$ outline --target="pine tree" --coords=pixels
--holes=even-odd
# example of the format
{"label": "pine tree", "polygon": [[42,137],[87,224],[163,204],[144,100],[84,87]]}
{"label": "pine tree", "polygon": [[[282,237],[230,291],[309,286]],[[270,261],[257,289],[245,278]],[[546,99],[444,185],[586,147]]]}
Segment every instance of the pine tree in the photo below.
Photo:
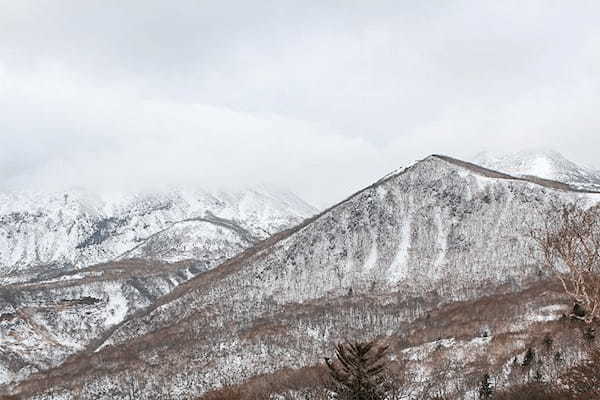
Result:
{"label": "pine tree", "polygon": [[527,368],[531,365],[535,358],[535,353],[533,349],[532,348],[528,348],[523,360],[522,365],[523,368]]}
{"label": "pine tree", "polygon": [[382,400],[385,398],[384,381],[383,373],[386,367],[385,357],[388,347],[386,346],[376,348],[374,342],[367,342],[363,343],[357,342],[358,343],[337,344],[336,351],[337,362],[332,362],[329,358],[325,358],[325,361],[335,385],[336,399],[343,400]]}
{"label": "pine tree", "polygon": [[583,335],[585,340],[589,343],[593,342],[595,338],[595,330],[593,327],[587,326],[584,330]]}
{"label": "pine tree", "polygon": [[562,355],[563,354],[559,351],[557,351],[554,355],[554,361],[556,364],[560,364],[564,361]]}
{"label": "pine tree", "polygon": [[482,399],[489,399],[491,398],[493,394],[493,390],[492,385],[490,381],[490,375],[486,373],[487,374],[484,374],[480,383],[479,392],[479,398]]}
{"label": "pine tree", "polygon": [[548,352],[551,350],[554,342],[552,338],[548,335],[547,334],[544,338],[543,342],[545,350]]}

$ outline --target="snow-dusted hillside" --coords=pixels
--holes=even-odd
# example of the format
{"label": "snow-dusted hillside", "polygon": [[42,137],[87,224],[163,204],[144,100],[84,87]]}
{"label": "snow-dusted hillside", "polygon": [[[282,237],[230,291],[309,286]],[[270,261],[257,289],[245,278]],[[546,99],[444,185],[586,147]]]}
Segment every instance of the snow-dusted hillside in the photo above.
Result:
{"label": "snow-dusted hillside", "polygon": [[[81,190],[58,194],[36,193],[13,193],[0,195],[0,274],[2,285],[0,292],[0,383],[24,378],[33,372],[51,367],[83,348],[137,310],[147,306],[193,276],[218,265],[273,233],[295,225],[317,212],[292,193],[263,187],[239,191],[192,191],[174,190],[143,194],[97,195]],[[193,260],[188,263],[175,263],[182,260]],[[133,258],[147,261],[126,261]]]}
{"label": "snow-dusted hillside", "polygon": [[[197,274],[216,266],[277,231],[292,227],[317,211],[291,193],[266,187],[237,191],[195,191],[173,190],[142,194],[96,195],[82,190],[65,193],[0,193],[0,275],[3,285],[0,290],[0,383],[24,378],[33,372],[51,367],[83,348],[126,318]],[[126,261],[133,258],[147,261]],[[182,260],[193,260],[188,263],[176,262]]]}
{"label": "snow-dusted hillside", "polygon": [[474,158],[473,162],[484,167],[495,170],[518,176],[534,176],[546,179],[567,183],[579,189],[585,190],[600,191],[600,171],[594,170],[577,164],[567,159],[556,151],[541,149],[535,150],[526,150],[514,153],[504,154],[494,154],[490,152],[484,152],[480,153]]}
{"label": "snow-dusted hillside", "polygon": [[193,276],[209,268],[212,264],[193,261],[168,264],[138,260],[130,260],[108,264],[104,264],[69,272],[46,272],[34,282],[6,285],[0,289],[0,383],[22,379],[32,373],[56,365],[72,354],[83,349],[92,341],[140,309],[147,306]]}
{"label": "snow-dusted hillside", "polygon": [[[277,235],[225,263],[182,284],[147,309],[122,322],[68,364],[52,372],[55,380],[48,381],[43,374],[22,385],[18,391],[34,393],[48,387],[47,398],[95,398],[103,393],[118,393],[126,389],[126,382],[134,382],[147,399],[160,393],[192,396],[260,374],[269,374],[285,368],[298,368],[317,363],[336,341],[349,337],[398,336],[410,323],[445,304],[457,301],[468,301],[492,294],[515,292],[544,277],[545,273],[532,259],[528,231],[544,222],[551,203],[563,204],[577,200],[590,204],[600,201],[600,194],[563,190],[560,186],[513,177],[443,156],[432,156],[369,187],[291,231]],[[131,354],[136,356],[124,358],[119,354]],[[56,387],[56,381],[68,387]]]}
{"label": "snow-dusted hillside", "polygon": [[176,261],[186,259],[223,260],[271,234],[294,225],[314,214],[316,210],[291,193],[262,186],[244,190],[230,191],[172,190],[150,193],[105,194],[99,195],[81,190],[50,194],[33,192],[0,194],[0,274],[5,276],[12,270],[10,281],[30,279],[42,271],[54,268],[63,271],[108,261],[135,257],[168,261]]}

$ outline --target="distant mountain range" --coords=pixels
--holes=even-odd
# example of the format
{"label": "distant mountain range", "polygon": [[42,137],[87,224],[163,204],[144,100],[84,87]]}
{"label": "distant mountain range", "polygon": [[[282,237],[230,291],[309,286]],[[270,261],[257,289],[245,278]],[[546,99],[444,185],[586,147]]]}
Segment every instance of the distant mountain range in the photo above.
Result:
{"label": "distant mountain range", "polygon": [[[186,395],[193,398],[222,387],[270,377],[281,383],[296,379],[304,368],[318,365],[324,355],[331,353],[334,344],[346,338],[363,339],[377,337],[390,345],[393,360],[406,360],[406,365],[425,377],[440,359],[461,364],[460,370],[449,369],[447,382],[472,374],[474,383],[479,381],[478,371],[493,371],[500,381],[531,341],[542,340],[525,333],[535,325],[538,332],[550,331],[568,306],[551,280],[552,273],[541,268],[532,257],[530,229],[544,225],[551,204],[565,204],[579,199],[591,203],[600,202],[600,195],[548,180],[568,172],[570,177],[585,177],[584,171],[551,156],[552,175],[532,156],[507,175],[503,164],[487,162],[486,167],[435,154],[379,181],[304,222],[261,241],[214,268],[199,269],[188,281],[172,284],[173,290],[154,290],[152,296],[145,296],[140,282],[158,281],[150,287],[161,287],[171,276],[184,273],[191,265],[164,264],[152,262],[137,267],[135,286],[131,275],[118,275],[127,268],[126,260],[78,272],[86,275],[77,281],[58,278],[50,282],[7,285],[4,290],[2,333],[13,338],[29,338],[3,345],[0,356],[6,380],[25,380],[8,391],[38,399],[123,397],[133,384],[144,399]],[[61,367],[37,374],[31,373],[62,363]],[[79,325],[95,327],[92,332],[79,329]]]}
{"label": "distant mountain range", "polygon": [[317,210],[289,191],[260,186],[239,190],[188,190],[176,189],[142,193],[100,194],[79,190],[56,193],[18,192],[0,194],[0,272],[11,281],[23,281],[55,270],[61,272],[105,262],[131,258],[139,258],[171,262],[192,259],[212,264],[221,262],[246,248],[280,230],[290,227],[315,214]]}
{"label": "distant mountain range", "polygon": [[289,228],[316,214],[317,210],[289,191],[264,185],[238,190],[190,190],[174,189],[141,193],[101,194],[80,190],[55,193],[33,192],[0,193],[0,281],[4,286],[0,292],[0,351],[3,355],[0,365],[0,383],[26,377],[31,373],[55,365],[136,311],[149,305],[195,275],[206,271],[281,230]]}
{"label": "distant mountain range", "polygon": [[572,162],[556,151],[545,149],[533,149],[513,153],[501,154],[497,154],[489,152],[484,152],[480,153],[474,157],[473,162],[484,167],[495,170],[518,176],[534,176],[545,179],[557,181],[569,184],[579,189],[585,190],[600,191],[600,171],[585,167]]}

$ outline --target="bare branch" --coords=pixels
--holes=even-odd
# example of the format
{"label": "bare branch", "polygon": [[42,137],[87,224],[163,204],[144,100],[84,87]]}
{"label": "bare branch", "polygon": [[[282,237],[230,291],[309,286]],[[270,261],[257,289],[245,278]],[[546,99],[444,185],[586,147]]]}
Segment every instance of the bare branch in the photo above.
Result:
{"label": "bare branch", "polygon": [[576,305],[584,310],[583,315],[572,315],[589,323],[600,318],[600,205],[588,208],[576,204],[572,204],[554,209],[545,220],[545,225],[542,229],[532,230],[531,236],[537,244],[538,256],[543,266],[553,271],[559,278],[566,294],[572,298]]}

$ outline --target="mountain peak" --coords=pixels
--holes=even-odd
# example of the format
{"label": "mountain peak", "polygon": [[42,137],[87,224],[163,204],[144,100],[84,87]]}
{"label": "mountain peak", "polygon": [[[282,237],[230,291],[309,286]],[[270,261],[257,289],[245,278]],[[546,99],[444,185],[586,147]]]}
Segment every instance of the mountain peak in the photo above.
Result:
{"label": "mountain peak", "polygon": [[[478,155],[479,160],[475,162],[471,162],[440,154],[432,154],[421,160],[417,161],[406,167],[398,169],[386,175],[377,182],[378,184],[408,172],[418,169],[434,170],[448,168],[459,169],[469,173],[488,178],[499,179],[525,180],[548,187],[571,191],[590,191],[591,189],[584,187],[572,186],[565,180],[561,180],[544,177],[540,174],[527,173],[523,174],[511,172],[509,168],[498,168],[499,160],[485,152]],[[553,168],[550,165],[552,162],[546,158],[539,156],[537,160],[539,171],[545,164],[547,169]]]}
{"label": "mountain peak", "polygon": [[[511,153],[495,153],[488,151],[481,152],[474,157],[474,162],[484,165],[487,164],[502,164],[505,169],[511,169],[517,172],[519,168],[529,168],[528,172],[535,166],[539,167],[538,172],[542,174],[551,174],[550,168],[564,168],[564,166],[577,167],[577,165],[566,158],[560,153],[554,150],[546,148],[533,148]],[[544,178],[550,178],[550,176],[535,175]]]}
{"label": "mountain peak", "polygon": [[36,271],[44,265],[69,265],[78,268],[124,258],[141,258],[173,262],[188,259],[211,260],[215,262],[281,230],[289,228],[317,213],[317,210],[289,191],[264,185],[233,190],[168,188],[155,191],[107,192],[94,192],[82,189],[56,192],[32,191],[0,192],[0,236],[0,273],[15,272],[10,276],[16,281],[29,280],[29,271]]}
{"label": "mountain peak", "polygon": [[592,190],[596,191],[600,190],[600,172],[585,167],[577,164],[569,160],[560,153],[552,149],[546,148],[533,148],[511,153],[496,153],[485,151],[478,154],[474,157],[473,162],[484,167],[520,177],[533,176],[544,179],[557,181],[569,184],[576,188],[586,190]]}

